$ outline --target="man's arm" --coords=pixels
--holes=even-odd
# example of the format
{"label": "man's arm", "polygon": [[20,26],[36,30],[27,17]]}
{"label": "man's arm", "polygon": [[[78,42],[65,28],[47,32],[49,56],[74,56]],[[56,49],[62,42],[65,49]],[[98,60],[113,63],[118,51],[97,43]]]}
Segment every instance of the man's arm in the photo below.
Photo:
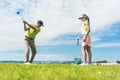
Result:
{"label": "man's arm", "polygon": [[26,25],[23,21],[24,25],[24,31],[27,31],[28,29],[26,26]]}
{"label": "man's arm", "polygon": [[25,21],[23,21],[25,27],[26,25],[27,24],[30,28],[34,28],[32,29],[36,30],[34,27],[27,22]]}

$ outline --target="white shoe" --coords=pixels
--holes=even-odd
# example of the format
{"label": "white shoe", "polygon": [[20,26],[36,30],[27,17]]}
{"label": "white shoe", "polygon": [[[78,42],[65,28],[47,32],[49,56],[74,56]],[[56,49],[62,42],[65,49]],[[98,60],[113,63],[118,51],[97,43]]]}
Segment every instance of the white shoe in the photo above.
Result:
{"label": "white shoe", "polygon": [[83,63],[79,65],[85,66],[89,64]]}
{"label": "white shoe", "polygon": [[86,64],[90,66],[93,64],[89,63],[91,64]]}
{"label": "white shoe", "polygon": [[26,64],[32,64],[29,62],[25,62],[27,63],[23,63]]}

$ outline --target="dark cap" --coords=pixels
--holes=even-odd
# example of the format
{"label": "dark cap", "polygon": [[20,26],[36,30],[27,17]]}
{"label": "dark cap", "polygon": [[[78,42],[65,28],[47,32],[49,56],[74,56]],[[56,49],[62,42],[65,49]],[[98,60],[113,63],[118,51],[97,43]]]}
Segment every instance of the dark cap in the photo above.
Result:
{"label": "dark cap", "polygon": [[85,14],[82,14],[81,17],[80,17],[77,19],[87,18],[89,17]]}
{"label": "dark cap", "polygon": [[45,26],[43,24],[43,21],[41,20],[39,20],[36,22],[41,24],[41,26]]}

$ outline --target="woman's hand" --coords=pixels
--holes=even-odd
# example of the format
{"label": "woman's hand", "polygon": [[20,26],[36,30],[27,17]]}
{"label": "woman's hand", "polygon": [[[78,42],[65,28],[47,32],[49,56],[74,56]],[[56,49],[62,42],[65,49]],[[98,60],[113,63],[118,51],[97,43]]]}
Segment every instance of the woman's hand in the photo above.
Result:
{"label": "woman's hand", "polygon": [[87,36],[86,34],[83,40],[83,42],[86,42]]}
{"label": "woman's hand", "polygon": [[78,37],[77,36],[77,40],[78,40],[84,37],[82,36]]}
{"label": "woman's hand", "polygon": [[86,42],[86,38],[82,40],[84,41],[82,42]]}

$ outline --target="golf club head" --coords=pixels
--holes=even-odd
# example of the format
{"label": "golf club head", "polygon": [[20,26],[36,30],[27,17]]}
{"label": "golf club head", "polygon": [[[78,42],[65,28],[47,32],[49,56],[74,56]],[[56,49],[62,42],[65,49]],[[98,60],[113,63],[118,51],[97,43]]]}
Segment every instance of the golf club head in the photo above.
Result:
{"label": "golf club head", "polygon": [[20,11],[17,11],[16,14],[19,15],[20,13]]}
{"label": "golf club head", "polygon": [[23,9],[19,9],[16,13],[21,19],[23,22]]}

